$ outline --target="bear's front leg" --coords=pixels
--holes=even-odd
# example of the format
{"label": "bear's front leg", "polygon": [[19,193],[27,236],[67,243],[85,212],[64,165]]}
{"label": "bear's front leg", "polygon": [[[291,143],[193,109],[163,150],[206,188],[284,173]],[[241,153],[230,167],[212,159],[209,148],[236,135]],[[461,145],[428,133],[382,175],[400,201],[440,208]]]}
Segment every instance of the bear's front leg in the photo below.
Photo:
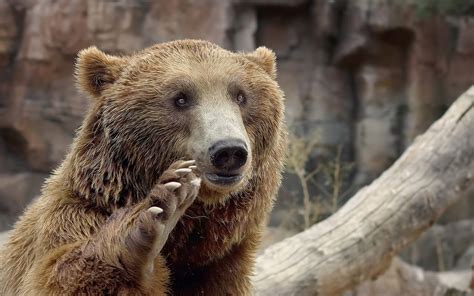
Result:
{"label": "bear's front leg", "polygon": [[[194,201],[199,191],[201,179],[194,174],[193,170],[196,168],[193,161],[177,161],[171,165],[169,169],[164,172],[160,178],[158,183],[151,191],[147,199],[133,209],[131,218],[139,212],[138,221],[137,226],[127,236],[125,240],[126,249],[135,254],[140,254],[140,248],[151,243],[152,244],[150,253],[148,254],[150,258],[155,258],[163,248],[171,232],[187,209]],[[153,260],[148,260],[148,264],[149,270],[153,270]]]}
{"label": "bear's front leg", "polygon": [[124,267],[129,274],[137,279],[148,274],[153,274],[155,260],[168,239],[169,235],[189,206],[193,203],[199,191],[201,179],[194,174],[194,161],[176,161],[162,175],[157,184],[150,192],[146,199],[131,207],[119,210],[110,217],[107,224],[96,237],[85,251],[96,252],[96,246],[105,246],[102,256],[112,258],[116,257],[119,262],[113,262]]}
{"label": "bear's front leg", "polygon": [[168,270],[163,259],[159,253],[166,242],[170,233],[186,210],[196,198],[200,185],[200,179],[193,173],[194,161],[178,161],[173,164],[163,175],[147,197],[136,205],[116,210],[108,219],[102,228],[89,240],[62,246],[52,250],[37,262],[29,275],[33,278],[27,282],[34,283],[27,287],[24,294],[33,295],[165,295],[167,290]]}

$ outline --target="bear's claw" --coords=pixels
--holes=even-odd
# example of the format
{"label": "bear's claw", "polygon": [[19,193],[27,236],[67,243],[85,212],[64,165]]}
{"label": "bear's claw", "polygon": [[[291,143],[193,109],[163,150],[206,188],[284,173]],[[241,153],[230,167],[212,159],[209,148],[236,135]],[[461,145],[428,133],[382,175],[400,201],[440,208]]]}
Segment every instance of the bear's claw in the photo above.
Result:
{"label": "bear's claw", "polygon": [[184,161],[181,163],[180,164],[178,168],[183,168],[188,167],[195,164],[196,161],[194,160],[187,160],[189,161]]}
{"label": "bear's claw", "polygon": [[165,188],[171,191],[173,191],[181,187],[182,185],[182,184],[178,182],[172,182],[174,181],[170,182],[169,182],[165,184],[164,185]]}
{"label": "bear's claw", "polygon": [[147,211],[151,213],[156,216],[164,211],[163,210],[163,209],[159,207],[155,206],[151,206],[153,207],[150,207]]}
{"label": "bear's claw", "polygon": [[175,169],[175,173],[176,173],[180,176],[184,176],[185,174],[193,172],[192,171],[192,169],[188,168],[181,168],[176,170]]}

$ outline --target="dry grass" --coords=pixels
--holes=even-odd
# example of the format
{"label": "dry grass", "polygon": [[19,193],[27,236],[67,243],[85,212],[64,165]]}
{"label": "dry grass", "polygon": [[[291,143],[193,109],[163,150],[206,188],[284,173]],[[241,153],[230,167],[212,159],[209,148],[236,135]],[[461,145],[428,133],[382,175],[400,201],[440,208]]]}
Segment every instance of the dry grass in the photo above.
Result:
{"label": "dry grass", "polygon": [[[323,148],[318,142],[317,137],[309,140],[301,137],[291,136],[289,142],[287,161],[287,172],[296,176],[298,181],[301,193],[294,195],[289,205],[290,209],[287,216],[281,223],[283,227],[292,228],[297,228],[297,230],[303,230],[308,228],[322,219],[337,211],[341,204],[341,199],[347,196],[350,190],[344,186],[353,166],[349,163],[342,161],[343,150],[341,146],[338,146],[333,159],[318,159],[315,165],[311,165],[311,158],[317,148]],[[310,187],[316,189],[311,191]]]}

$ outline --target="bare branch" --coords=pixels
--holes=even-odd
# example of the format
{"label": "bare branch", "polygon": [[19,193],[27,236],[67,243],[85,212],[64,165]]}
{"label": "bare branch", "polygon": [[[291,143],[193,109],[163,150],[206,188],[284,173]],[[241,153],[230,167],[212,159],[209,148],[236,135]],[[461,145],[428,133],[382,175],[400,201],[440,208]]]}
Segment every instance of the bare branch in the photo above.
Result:
{"label": "bare branch", "polygon": [[269,247],[257,260],[254,282],[256,295],[337,295],[363,281],[375,276],[385,269],[395,254],[421,234],[424,230],[430,227],[446,208],[457,200],[473,183],[474,165],[474,86],[456,101],[441,119],[434,123],[424,135],[417,138],[414,142],[394,165],[369,186],[362,189],[331,217],[301,233]]}

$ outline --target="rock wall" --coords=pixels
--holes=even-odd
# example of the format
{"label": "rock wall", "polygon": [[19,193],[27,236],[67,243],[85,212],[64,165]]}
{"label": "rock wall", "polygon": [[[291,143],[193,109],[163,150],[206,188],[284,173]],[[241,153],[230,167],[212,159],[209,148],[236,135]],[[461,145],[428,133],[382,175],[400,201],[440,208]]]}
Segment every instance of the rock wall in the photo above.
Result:
{"label": "rock wall", "polygon": [[339,0],[103,0],[0,0],[0,213],[0,223],[4,228],[39,191],[43,179],[62,160],[87,106],[87,99],[76,91],[72,75],[75,56],[79,50],[93,44],[111,53],[128,53],[155,43],[181,38],[197,38],[206,39],[233,50],[250,50],[262,44],[276,50],[279,64],[278,81],[286,92],[288,125],[298,134],[307,138],[317,138],[326,148],[321,153],[332,154],[339,145],[344,148],[346,160],[356,163],[355,185],[359,186],[371,181],[393,162],[406,146],[448,107],[451,102],[474,82],[474,18],[434,15],[421,17],[408,1],[372,0],[347,1]]}

